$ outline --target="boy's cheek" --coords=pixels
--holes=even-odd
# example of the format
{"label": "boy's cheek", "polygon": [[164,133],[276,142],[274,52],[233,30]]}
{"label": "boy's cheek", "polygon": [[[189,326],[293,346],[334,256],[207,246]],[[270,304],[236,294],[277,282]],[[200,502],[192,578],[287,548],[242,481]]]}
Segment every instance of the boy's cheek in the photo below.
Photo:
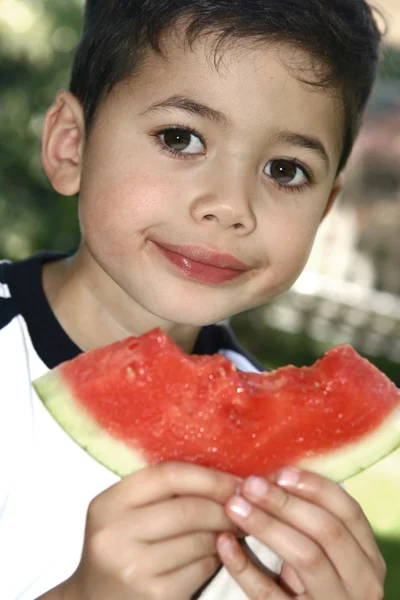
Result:
{"label": "boy's cheek", "polygon": [[126,235],[130,236],[157,223],[164,221],[168,216],[165,210],[166,202],[164,196],[151,180],[147,179],[139,183],[137,179],[133,177],[121,183],[113,185],[107,185],[101,188],[95,187],[83,191],[80,201],[80,209],[81,223],[84,230],[83,235],[87,232],[112,235],[117,237]]}
{"label": "boy's cheek", "polygon": [[281,231],[281,236],[270,240],[268,256],[270,265],[269,272],[270,283],[276,285],[278,289],[281,281],[288,282],[293,281],[303,269],[309,257],[315,237],[315,232],[305,232],[299,235],[294,232],[289,237],[285,231]]}

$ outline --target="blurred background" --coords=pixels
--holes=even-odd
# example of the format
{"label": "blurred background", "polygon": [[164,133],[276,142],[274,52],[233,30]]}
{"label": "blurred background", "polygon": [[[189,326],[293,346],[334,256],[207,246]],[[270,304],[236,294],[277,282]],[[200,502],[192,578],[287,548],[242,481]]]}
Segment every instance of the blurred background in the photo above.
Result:
{"label": "blurred background", "polygon": [[[377,0],[373,3],[381,10],[389,25],[380,76],[371,101],[362,131],[347,169],[345,190],[332,212],[321,227],[314,250],[304,272],[292,289],[269,305],[234,318],[231,323],[241,342],[268,367],[275,367],[284,364],[310,364],[331,346],[342,343],[350,343],[379,367],[400,386],[400,0]],[[72,54],[81,32],[83,0],[0,0],[0,258],[21,259],[40,249],[74,250],[78,242],[77,199],[58,197],[48,184],[42,169],[40,155],[40,141],[44,112],[52,102],[58,89],[67,87]],[[346,486],[362,505],[371,521],[388,565],[388,576],[385,600],[399,600],[400,593],[400,451],[350,481]]]}

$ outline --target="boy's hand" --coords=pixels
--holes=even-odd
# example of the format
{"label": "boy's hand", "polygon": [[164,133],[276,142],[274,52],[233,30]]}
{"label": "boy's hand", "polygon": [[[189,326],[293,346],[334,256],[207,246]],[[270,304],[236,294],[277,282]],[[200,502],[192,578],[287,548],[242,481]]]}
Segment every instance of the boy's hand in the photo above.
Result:
{"label": "boy's hand", "polygon": [[128,477],[99,496],[91,503],[88,513],[83,556],[77,571],[65,585],[65,598],[84,600],[188,600],[213,574],[220,564],[216,548],[216,540],[218,532],[237,530],[225,513],[224,504],[234,494],[240,480],[232,475],[189,464],[177,463],[165,463],[158,466],[144,469]]}
{"label": "boy's hand", "polygon": [[233,577],[251,600],[266,598],[270,600],[287,600],[294,597],[300,597],[305,600],[382,600],[386,569],[384,561],[378,549],[371,529],[359,505],[341,488],[329,480],[308,472],[301,472],[294,469],[285,469],[277,478],[277,485],[258,478],[248,478],[241,487],[241,496],[235,496],[229,500],[226,507],[228,515],[247,533],[253,536],[270,548],[284,560],[280,582],[275,582],[254,565],[231,534],[221,534],[218,538],[218,550],[222,561]]}

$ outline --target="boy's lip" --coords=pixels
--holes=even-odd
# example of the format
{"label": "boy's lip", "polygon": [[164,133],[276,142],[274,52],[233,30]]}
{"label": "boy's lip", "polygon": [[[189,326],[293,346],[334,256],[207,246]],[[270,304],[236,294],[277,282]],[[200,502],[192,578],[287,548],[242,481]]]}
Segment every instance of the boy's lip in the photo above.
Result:
{"label": "boy's lip", "polygon": [[241,271],[246,271],[252,268],[235,257],[227,253],[219,252],[216,250],[202,246],[190,245],[175,245],[157,241],[156,244],[162,248],[171,252],[178,254],[195,262],[222,269],[229,269]]}

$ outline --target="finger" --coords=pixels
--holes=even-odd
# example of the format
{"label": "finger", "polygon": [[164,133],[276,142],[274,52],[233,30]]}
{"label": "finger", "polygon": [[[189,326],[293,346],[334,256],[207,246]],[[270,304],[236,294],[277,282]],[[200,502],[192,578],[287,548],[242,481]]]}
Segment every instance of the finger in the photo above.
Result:
{"label": "finger", "polygon": [[121,507],[137,507],[167,499],[177,495],[194,495],[209,498],[222,504],[232,495],[241,479],[233,475],[205,467],[187,463],[173,462],[168,462],[142,469],[127,477],[107,490],[106,502],[112,506],[117,503]]}
{"label": "finger", "polygon": [[[233,579],[236,581],[250,600],[255,600],[261,598],[267,598],[271,600],[287,600],[291,597],[277,584],[269,577],[262,572],[253,564],[236,539],[231,535],[227,533],[222,533],[217,538],[217,548],[219,556],[221,560]],[[302,589],[301,593],[306,590]]]}
{"label": "finger", "polygon": [[216,555],[205,557],[182,568],[165,575],[155,578],[152,583],[152,589],[147,590],[149,597],[160,598],[164,598],[167,590],[168,592],[168,597],[180,599],[181,598],[189,598],[195,594],[203,585],[215,575],[220,567],[220,558]]}
{"label": "finger", "polygon": [[381,576],[385,576],[386,566],[377,545],[372,529],[359,504],[339,485],[317,474],[288,467],[277,474],[276,483],[294,494],[303,498],[325,509],[345,524],[365,553],[371,560],[378,570]]}
{"label": "finger", "polygon": [[[252,503],[278,518],[279,520],[292,526],[317,543],[327,556],[334,567],[338,575],[344,582],[347,589],[351,589],[355,584],[354,573],[367,573],[373,569],[370,559],[364,552],[355,538],[342,521],[327,510],[289,493],[284,489],[274,485],[261,478],[255,477],[249,477],[242,486],[242,492]],[[347,552],[342,552],[345,547]]]}
{"label": "finger", "polygon": [[[153,542],[198,531],[209,531],[213,532],[232,531],[239,534],[239,529],[227,516],[223,506],[208,499],[192,497],[179,497],[137,509],[132,513],[132,524],[135,540],[147,542]],[[124,518],[125,527],[128,527],[126,518]]]}
{"label": "finger", "polygon": [[216,547],[216,534],[208,532],[195,532],[197,533],[185,535],[172,539],[153,544],[147,547],[149,563],[153,566],[155,576],[162,575],[172,571],[178,570],[208,556],[216,556],[217,552]]}
{"label": "finger", "polygon": [[256,506],[252,505],[242,497],[236,496],[228,501],[226,508],[229,517],[248,533],[267,546],[285,561],[291,564],[296,570],[306,590],[312,598],[336,599],[345,597],[345,589],[333,566],[321,547],[311,539],[291,526],[283,522]]}

